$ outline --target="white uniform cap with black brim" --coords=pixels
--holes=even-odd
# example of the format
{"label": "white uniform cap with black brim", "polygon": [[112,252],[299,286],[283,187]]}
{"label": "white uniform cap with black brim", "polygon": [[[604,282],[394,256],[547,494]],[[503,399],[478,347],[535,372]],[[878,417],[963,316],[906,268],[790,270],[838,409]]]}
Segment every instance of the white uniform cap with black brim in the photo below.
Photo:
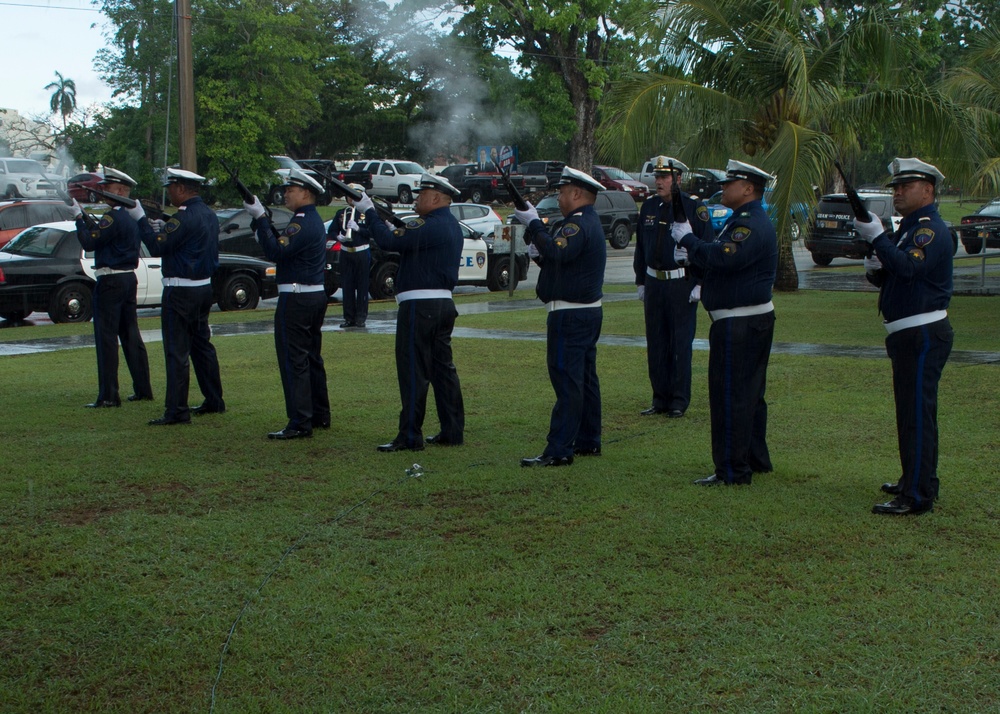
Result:
{"label": "white uniform cap with black brim", "polygon": [[653,175],[669,175],[671,171],[670,166],[673,165],[673,171],[682,173],[689,171],[689,167],[682,162],[675,158],[661,155],[654,158]]}
{"label": "white uniform cap with black brim", "polygon": [[285,181],[280,187],[285,188],[292,186],[296,186],[308,189],[318,196],[322,195],[324,191],[322,184],[313,177],[310,172],[295,168],[291,168]]}
{"label": "white uniform cap with black brim", "polygon": [[568,167],[563,168],[559,181],[557,185],[561,186],[566,185],[573,185],[587,190],[595,194],[605,190],[604,186],[597,180],[581,171]]}
{"label": "white uniform cap with black brim", "polygon": [[428,189],[438,191],[453,198],[460,198],[461,192],[456,188],[445,178],[438,175],[422,174],[419,185],[413,189],[415,193]]}
{"label": "white uniform cap with black brim", "polygon": [[183,184],[196,187],[200,187],[204,183],[206,179],[202,176],[187,170],[176,168],[167,168],[163,186],[168,186],[172,184]]}
{"label": "white uniform cap with black brim", "polygon": [[137,182],[129,176],[123,172],[112,168],[104,167],[104,177],[98,184],[104,184],[119,183],[133,188],[137,186]]}
{"label": "white uniform cap with black brim", "polygon": [[892,177],[887,185],[892,186],[908,183],[912,181],[921,180],[930,182],[934,187],[945,178],[942,172],[932,165],[916,158],[895,158],[888,166],[888,170]]}
{"label": "white uniform cap with black brim", "polygon": [[727,176],[719,181],[720,184],[724,184],[738,180],[745,180],[763,188],[776,177],[752,165],[742,162],[734,160],[729,160],[727,166]]}

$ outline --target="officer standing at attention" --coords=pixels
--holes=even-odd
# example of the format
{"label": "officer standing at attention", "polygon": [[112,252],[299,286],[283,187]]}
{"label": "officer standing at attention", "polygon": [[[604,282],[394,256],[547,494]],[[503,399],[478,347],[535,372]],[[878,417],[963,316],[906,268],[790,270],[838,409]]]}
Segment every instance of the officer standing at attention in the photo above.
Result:
{"label": "officer standing at attention", "polygon": [[[687,166],[675,159],[659,155],[656,160],[654,170],[656,194],[645,201],[640,211],[639,228],[633,262],[638,296],[644,305],[648,370],[653,392],[652,405],[639,414],[644,415],[666,414],[670,418],[682,418],[690,402],[691,392],[692,347],[697,319],[697,306],[701,292],[700,282],[691,280],[684,267],[675,262],[671,229],[673,222],[672,189]],[[682,192],[681,198],[687,218],[699,240],[711,242],[715,237],[707,209],[703,203]]]}
{"label": "officer standing at attention", "polygon": [[[211,338],[208,317],[213,299],[212,276],[219,264],[218,253],[219,222],[217,216],[202,200],[199,193],[204,177],[187,170],[168,168],[165,184],[170,201],[179,210],[166,222],[150,221],[143,215],[139,223],[142,239],[152,255],[162,258],[163,292],[161,312],[161,325],[166,365],[167,384],[164,415],[148,423],[154,425],[190,424],[190,414],[202,415],[225,412],[218,360]],[[188,407],[189,377],[189,357],[205,400],[201,405],[192,409]]]}
{"label": "officer standing at attention", "polygon": [[[339,262],[344,320],[340,328],[365,327],[368,311],[369,281],[371,264],[370,243],[370,235],[363,214],[357,212],[353,199],[346,197],[347,207],[338,211],[331,222],[328,232],[328,239],[335,239],[341,243]],[[349,184],[349,188],[364,193],[364,187],[359,184]]]}
{"label": "officer standing at attention", "polygon": [[892,500],[874,505],[873,514],[912,515],[933,510],[939,487],[937,472],[938,452],[937,395],[940,377],[953,345],[954,333],[946,314],[952,292],[952,242],[949,230],[939,215],[936,205],[936,185],[945,178],[936,167],[916,158],[896,158],[889,166],[894,208],[904,217],[897,232],[885,231],[878,217],[872,213],[870,223],[855,222],[855,230],[874,248],[874,255],[866,261],[866,274],[870,282],[880,287],[879,306],[888,333],[885,344],[892,366],[898,442],[902,471],[899,482],[882,484],[881,490],[893,496]]}
{"label": "officer standing at attention", "polygon": [[771,472],[772,466],[766,441],[767,405],[765,401],[766,373],[773,336],[775,317],[771,296],[777,268],[778,254],[776,231],[762,204],[764,188],[774,177],[751,165],[730,159],[724,184],[721,203],[734,211],[713,243],[705,243],[693,235],[687,222],[674,224],[672,234],[680,252],[686,252],[692,265],[703,272],[702,301],[712,320],[709,337],[709,393],[714,474],[694,482],[699,485],[750,484],[753,472]]}
{"label": "officer standing at attention", "polygon": [[330,410],[325,369],[322,354],[322,329],[327,307],[324,274],[326,263],[326,239],[322,220],[316,209],[316,200],[324,191],[322,184],[301,169],[291,169],[283,186],[286,207],[293,212],[292,219],[278,237],[260,201],[255,197],[252,204],[244,203],[244,207],[254,219],[254,227],[266,258],[276,263],[279,296],[274,318],[275,345],[288,422],[282,430],[268,434],[269,439],[286,440],[311,437],[314,428],[330,428]]}
{"label": "officer standing at attention", "polygon": [[547,362],[550,380],[556,395],[546,446],[541,455],[520,460],[523,467],[571,465],[575,456],[597,456],[601,454],[601,397],[596,365],[596,346],[602,327],[602,290],[606,261],[605,235],[593,205],[603,186],[589,175],[566,166],[560,176],[558,203],[564,219],[547,232],[533,206],[514,212],[518,220],[527,227],[525,238],[537,251],[540,271],[535,294],[547,305]]}
{"label": "officer standing at attention", "polygon": [[424,446],[422,427],[425,414],[428,387],[432,385],[441,429],[439,433],[426,438],[427,443],[445,446],[456,446],[464,443],[464,406],[460,383],[452,357],[451,338],[457,314],[452,295],[457,280],[464,240],[457,220],[450,211],[450,205],[461,193],[443,177],[426,174],[421,179],[414,207],[418,217],[409,219],[404,228],[393,231],[379,218],[371,199],[366,194],[356,204],[358,210],[363,212],[371,237],[381,249],[401,253],[396,282],[396,300],[398,304],[395,344],[396,367],[401,400],[398,434],[392,441],[378,446],[377,451],[423,450]]}
{"label": "officer standing at attention", "polygon": [[[109,209],[101,218],[96,230],[91,230],[82,218],[83,210],[74,199],[73,206],[76,213],[77,237],[84,250],[94,251],[96,280],[94,292],[94,334],[97,357],[99,392],[96,401],[85,406],[92,408],[120,407],[118,374],[118,346],[119,340],[133,383],[133,391],[127,401],[153,400],[147,352],[137,324],[137,269],[140,249],[140,231],[133,214],[143,216],[141,207],[128,210],[111,198],[104,197]],[[106,167],[101,184],[106,192],[126,197],[137,183],[125,173]]]}

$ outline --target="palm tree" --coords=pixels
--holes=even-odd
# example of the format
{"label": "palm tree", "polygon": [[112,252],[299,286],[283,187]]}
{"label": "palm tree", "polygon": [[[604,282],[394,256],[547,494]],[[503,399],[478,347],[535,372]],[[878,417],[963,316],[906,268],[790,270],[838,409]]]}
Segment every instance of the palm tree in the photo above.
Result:
{"label": "palm tree", "polygon": [[604,106],[615,108],[602,127],[599,150],[633,166],[670,146],[693,166],[736,158],[750,161],[778,177],[772,194],[780,245],[777,290],[797,290],[798,281],[792,252],[791,207],[815,204],[814,185],[825,186],[836,156],[856,157],[864,141],[898,135],[901,145],[930,158],[949,157],[959,161],[969,154],[964,114],[942,95],[924,87],[917,72],[908,70],[908,28],[878,8],[844,18],[819,18],[815,3],[808,0],[665,0],[649,33],[661,32],[661,54],[654,69],[619,84]]}
{"label": "palm tree", "polygon": [[61,115],[63,120],[63,127],[65,132],[68,118],[76,108],[76,89],[74,80],[65,78],[57,70],[55,73],[57,80],[46,85],[45,90],[54,90],[50,99],[50,109],[53,114],[57,113]]}

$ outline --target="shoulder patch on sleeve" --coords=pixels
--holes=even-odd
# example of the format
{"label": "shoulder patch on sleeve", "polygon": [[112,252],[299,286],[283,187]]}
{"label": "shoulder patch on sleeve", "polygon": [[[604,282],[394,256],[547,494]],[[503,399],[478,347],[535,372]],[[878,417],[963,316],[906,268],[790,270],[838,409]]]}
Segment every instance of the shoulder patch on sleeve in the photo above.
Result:
{"label": "shoulder patch on sleeve", "polygon": [[703,205],[699,205],[696,210],[696,214],[699,219],[706,222],[710,220],[709,213],[707,207]]}
{"label": "shoulder patch on sleeve", "polygon": [[573,223],[568,223],[563,226],[559,233],[559,235],[567,238],[571,237],[579,232],[580,228],[577,224]]}
{"label": "shoulder patch on sleeve", "polygon": [[742,242],[750,236],[752,232],[750,228],[746,226],[738,226],[733,229],[731,235],[732,241],[737,242]]}
{"label": "shoulder patch on sleeve", "polygon": [[297,234],[301,229],[301,225],[295,222],[291,222],[285,227],[284,235],[290,238]]}
{"label": "shoulder patch on sleeve", "polygon": [[922,248],[930,244],[936,236],[935,232],[932,228],[926,227],[918,229],[914,234],[912,239],[915,246]]}
{"label": "shoulder patch on sleeve", "polygon": [[164,234],[168,234],[174,232],[181,227],[181,221],[176,217],[172,217],[165,225],[163,229]]}
{"label": "shoulder patch on sleeve", "polygon": [[99,224],[99,228],[103,229],[113,225],[114,219],[112,215],[112,211],[107,211],[101,218]]}
{"label": "shoulder patch on sleeve", "polygon": [[424,225],[425,221],[423,218],[418,217],[406,220],[406,229],[411,230],[417,229]]}

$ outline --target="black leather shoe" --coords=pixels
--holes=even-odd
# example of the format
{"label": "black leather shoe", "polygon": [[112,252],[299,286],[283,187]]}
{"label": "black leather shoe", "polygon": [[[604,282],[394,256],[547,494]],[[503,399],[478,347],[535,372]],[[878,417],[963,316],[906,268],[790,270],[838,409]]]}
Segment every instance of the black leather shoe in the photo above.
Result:
{"label": "black leather shoe", "polygon": [[645,416],[656,415],[666,413],[667,410],[653,406],[640,412],[640,415]]}
{"label": "black leather shoe", "polygon": [[85,405],[86,408],[115,408],[120,407],[120,401],[100,400]]}
{"label": "black leather shoe", "polygon": [[154,426],[168,425],[191,424],[190,419],[184,420],[172,419],[165,417],[162,417],[150,420],[147,425]]}
{"label": "black leather shoe", "polygon": [[344,329],[354,327],[355,323],[347,321],[344,322],[340,324],[340,328]]}
{"label": "black leather shoe", "polygon": [[411,446],[405,444],[400,442],[393,441],[388,443],[379,445],[376,448],[378,452],[389,453],[408,450],[415,451],[419,451],[424,449],[423,443]]}
{"label": "black leather shoe", "polygon": [[456,441],[445,438],[439,433],[435,435],[427,437],[425,440],[427,444],[443,446],[461,446],[464,441]]}
{"label": "black leather shoe", "polygon": [[224,413],[226,410],[225,406],[219,407],[211,407],[203,404],[190,410],[191,414],[199,416],[210,414]]}
{"label": "black leather shoe", "polygon": [[597,456],[601,456],[601,448],[599,445],[598,447],[580,448],[574,448],[574,455],[582,457]]}
{"label": "black leather shoe", "polygon": [[269,433],[267,438],[277,440],[287,440],[312,437],[312,431],[300,430],[288,428],[287,427],[279,431],[270,433]]}
{"label": "black leather shoe", "polygon": [[358,322],[360,323],[356,323],[354,326],[358,328],[364,328],[366,327],[366,323],[364,322]]}
{"label": "black leather shoe", "polygon": [[567,466],[573,463],[573,456],[561,457],[556,457],[548,456],[543,454],[532,458],[523,458],[520,463],[522,467],[536,467],[534,466],[544,467]]}
{"label": "black leather shoe", "polygon": [[708,486],[721,486],[728,485],[727,482],[716,474],[713,474],[705,478],[698,479],[693,482],[695,485]]}
{"label": "black leather shoe", "polygon": [[683,417],[685,412],[679,409],[671,409],[667,411],[667,418],[679,418]]}
{"label": "black leather shoe", "polygon": [[933,502],[918,506],[914,504],[904,503],[898,499],[894,499],[888,502],[875,504],[872,509],[872,514],[889,515],[916,515],[927,512],[933,511]]}
{"label": "black leather shoe", "polygon": [[151,396],[141,396],[137,394],[133,394],[127,397],[127,401],[131,402],[144,401],[153,401],[155,397]]}
{"label": "black leather shoe", "polygon": [[901,485],[897,482],[893,483],[892,482],[888,482],[881,485],[880,490],[885,493],[891,495],[898,495],[902,493],[902,489]]}
{"label": "black leather shoe", "polygon": [[311,426],[315,429],[330,429],[332,423],[328,420],[322,420],[320,421],[313,421]]}

